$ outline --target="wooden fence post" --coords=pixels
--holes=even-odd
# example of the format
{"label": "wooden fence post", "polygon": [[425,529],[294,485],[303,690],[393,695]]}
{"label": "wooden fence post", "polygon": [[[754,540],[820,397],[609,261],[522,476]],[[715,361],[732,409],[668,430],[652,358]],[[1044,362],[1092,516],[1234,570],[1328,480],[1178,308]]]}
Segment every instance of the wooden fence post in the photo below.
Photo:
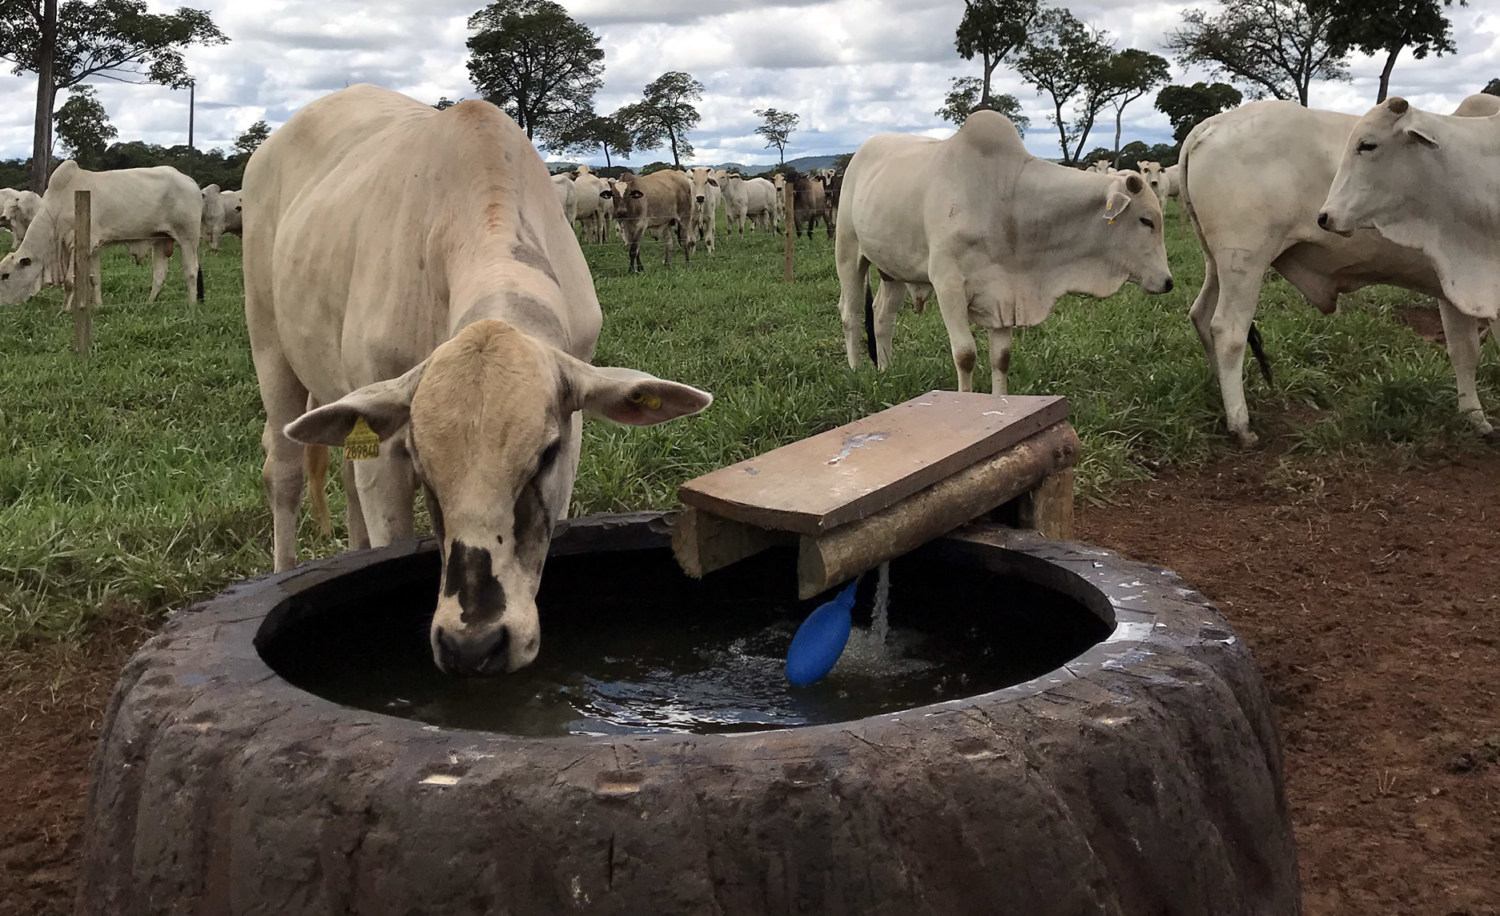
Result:
{"label": "wooden fence post", "polygon": [[73,261],[74,279],[74,353],[83,357],[90,353],[92,341],[92,327],[93,277],[91,267],[91,193],[87,190],[77,190],[75,196]]}
{"label": "wooden fence post", "polygon": [[783,191],[784,206],[785,250],[785,259],[784,282],[791,282],[793,278],[793,265],[795,234],[794,203],[794,191],[792,181],[786,180]]}

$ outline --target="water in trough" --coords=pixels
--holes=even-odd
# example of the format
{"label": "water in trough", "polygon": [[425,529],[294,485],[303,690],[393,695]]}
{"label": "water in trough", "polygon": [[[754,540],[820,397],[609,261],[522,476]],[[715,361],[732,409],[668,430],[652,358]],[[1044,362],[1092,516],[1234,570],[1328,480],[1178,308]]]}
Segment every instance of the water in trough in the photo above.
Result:
{"label": "water in trough", "polygon": [[982,693],[1024,681],[1056,668],[1107,636],[1112,627],[1082,605],[1056,592],[968,565],[900,560],[861,581],[850,642],[836,669],[815,685],[794,688],[783,676],[787,648],[796,627],[822,599],[796,601],[790,580],[793,558],[773,552],[696,582],[683,576],[665,549],[549,560],[541,593],[542,649],[535,663],[514,674],[478,680],[441,675],[432,662],[426,633],[436,591],[436,579],[419,579],[393,588],[378,605],[335,607],[278,629],[275,638],[260,647],[265,660],[292,684],[338,703],[439,725],[534,736],[668,732],[745,732],[849,720]]}

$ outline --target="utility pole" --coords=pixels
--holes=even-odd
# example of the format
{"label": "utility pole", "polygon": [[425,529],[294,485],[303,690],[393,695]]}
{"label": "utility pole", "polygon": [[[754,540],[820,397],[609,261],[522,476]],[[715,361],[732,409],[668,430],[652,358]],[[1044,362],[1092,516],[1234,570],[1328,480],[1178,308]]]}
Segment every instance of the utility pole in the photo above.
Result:
{"label": "utility pole", "polygon": [[195,149],[194,144],[194,126],[195,104],[195,80],[189,80],[190,100],[188,143],[190,150]]}

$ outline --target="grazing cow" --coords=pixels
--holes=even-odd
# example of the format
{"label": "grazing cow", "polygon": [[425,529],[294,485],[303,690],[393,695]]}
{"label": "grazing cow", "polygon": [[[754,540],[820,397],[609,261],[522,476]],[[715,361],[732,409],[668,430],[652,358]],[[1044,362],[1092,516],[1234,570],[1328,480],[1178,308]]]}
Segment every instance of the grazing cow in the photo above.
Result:
{"label": "grazing cow", "polygon": [[216,184],[211,184],[204,187],[201,192],[202,202],[202,214],[201,227],[202,237],[207,239],[210,249],[215,251],[219,250],[220,238],[223,234],[225,222],[224,201],[220,187]]}
{"label": "grazing cow", "polygon": [[704,167],[689,168],[687,174],[692,185],[692,191],[694,211],[691,231],[695,239],[701,239],[708,252],[712,253],[715,249],[715,233],[718,207],[721,196],[721,182],[712,169]]}
{"label": "grazing cow", "polygon": [[1358,230],[1371,230],[1386,240],[1417,252],[1436,275],[1444,299],[1463,315],[1495,322],[1500,310],[1500,157],[1500,97],[1471,95],[1452,117],[1417,109],[1400,97],[1388,99],[1357,120],[1343,145],[1337,173],[1317,219],[1320,228],[1348,237]]}
{"label": "grazing cow", "polygon": [[812,230],[818,219],[824,222],[828,237],[832,238],[834,234],[833,221],[828,214],[828,204],[826,194],[826,177],[821,175],[813,176],[798,176],[793,179],[794,234],[800,234],[805,224],[808,239],[812,238]]}
{"label": "grazing cow", "polygon": [[[858,366],[861,304],[874,329],[876,363],[881,369],[889,365],[895,316],[909,287],[919,296],[934,292],[948,332],[960,391],[971,391],[976,352],[970,321],[988,329],[993,392],[1005,394],[1012,328],[1041,323],[1059,297],[1071,291],[1109,297],[1129,278],[1153,294],[1170,291],[1172,282],[1165,250],[1160,203],[1134,171],[1112,177],[1059,166],[1029,155],[1011,122],[996,112],[983,110],[973,113],[952,137],[942,140],[887,133],[864,142],[845,171],[835,252],[841,288],[840,307],[849,365]],[[870,302],[868,269],[873,264],[883,278],[877,300]]]}
{"label": "grazing cow", "polygon": [[640,272],[643,268],[639,252],[642,238],[647,231],[663,240],[665,266],[670,268],[674,237],[684,250],[684,259],[690,262],[696,243],[695,235],[689,231],[693,218],[692,185],[686,174],[672,170],[663,170],[641,177],[628,173],[611,182],[611,189],[603,193],[613,204],[615,217],[627,245],[630,272]]}
{"label": "grazing cow", "polygon": [[577,216],[577,209],[576,190],[573,180],[565,174],[551,175],[551,181],[566,221],[570,229]]}
{"label": "grazing cow", "polygon": [[467,100],[443,111],[391,91],[361,84],[309,103],[254,152],[244,174],[245,193],[256,203],[244,235],[246,318],[266,419],[264,478],[273,515],[275,569],[293,567],[305,449],[379,437],[377,458],[344,462],[351,548],[364,548],[412,536],[414,488],[420,483],[441,547],[441,585],[429,635],[436,665],[450,674],[488,674],[515,670],[535,659],[540,639],[535,597],[555,520],[566,513],[577,468],[581,435],[579,409],[638,426],[697,412],[712,400],[707,393],[635,371],[590,366],[602,319],[590,273],[538,154],[516,124],[489,102]]}
{"label": "grazing cow", "polygon": [[13,235],[16,248],[23,242],[28,228],[41,209],[42,197],[29,190],[0,189],[0,223],[6,226]]}
{"label": "grazing cow", "polygon": [[91,191],[91,231],[94,304],[101,304],[99,249],[109,244],[138,242],[153,246],[155,260],[151,298],[153,302],[165,278],[166,264],[174,241],[180,246],[189,301],[203,298],[203,283],[198,267],[198,248],[203,212],[201,192],[193,180],[168,166],[97,172],[86,171],[69,159],[55,169],[39,211],[20,246],[0,262],[0,304],[13,304],[34,296],[44,283],[63,284],[66,304],[71,305],[74,295],[71,264],[74,239],[75,190]]}
{"label": "grazing cow", "polygon": [[[1359,117],[1272,100],[1251,103],[1208,119],[1195,127],[1181,147],[1182,199],[1205,256],[1205,281],[1189,312],[1221,392],[1229,431],[1245,448],[1255,444],[1243,388],[1243,359],[1254,316],[1266,270],[1273,267],[1325,315],[1334,312],[1339,295],[1373,284],[1390,284],[1437,297],[1457,382],[1460,408],[1483,434],[1492,431],[1479,404],[1474,378],[1479,356],[1478,326],[1447,301],[1440,279],[1418,251],[1393,244],[1366,230],[1344,239],[1318,228],[1319,207],[1333,182],[1344,145]],[[1478,95],[1470,106],[1500,106],[1500,100]]]}
{"label": "grazing cow", "polygon": [[592,244],[601,244],[607,241],[609,226],[613,210],[610,201],[602,196],[609,187],[608,183],[593,172],[580,172],[574,180],[576,204],[576,218],[583,230],[583,241]]}
{"label": "grazing cow", "polygon": [[746,217],[754,228],[769,232],[775,231],[781,203],[777,187],[772,181],[764,178],[755,178],[744,181],[746,196]]}

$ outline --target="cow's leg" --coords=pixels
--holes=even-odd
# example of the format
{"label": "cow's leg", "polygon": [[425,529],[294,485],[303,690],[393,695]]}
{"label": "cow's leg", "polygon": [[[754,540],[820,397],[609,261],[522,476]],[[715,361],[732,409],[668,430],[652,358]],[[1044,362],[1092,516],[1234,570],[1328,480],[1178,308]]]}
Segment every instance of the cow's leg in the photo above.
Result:
{"label": "cow's leg", "polygon": [[839,310],[846,347],[846,356],[849,367],[855,370],[860,364],[862,350],[859,337],[862,328],[866,288],[869,282],[869,260],[862,255],[855,234],[851,232],[840,237],[835,246],[835,263],[840,285]]}
{"label": "cow's leg", "polygon": [[304,446],[286,437],[283,432],[285,425],[302,415],[309,395],[279,351],[255,353],[255,365],[267,418],[263,431],[262,444],[265,455],[263,479],[273,518],[273,546],[274,570],[278,572],[294,567],[297,561],[296,542],[298,512],[301,506],[304,477]]}
{"label": "cow's leg", "polygon": [[1476,374],[1481,355],[1480,320],[1464,314],[1445,300],[1439,300],[1439,309],[1444,331],[1447,351],[1455,373],[1459,411],[1466,416],[1480,434],[1490,436],[1495,430],[1486,417],[1477,393]]}
{"label": "cow's leg", "polygon": [[369,534],[360,500],[355,468],[356,462],[345,456],[341,463],[341,473],[346,495],[346,519],[348,531],[348,549],[367,549],[371,546]]}
{"label": "cow's leg", "polygon": [[1216,270],[1211,259],[1205,259],[1205,279],[1202,287],[1190,310],[1190,317],[1200,340],[1205,356],[1212,367],[1214,358],[1214,349],[1211,323],[1216,311],[1219,295],[1219,284]]}
{"label": "cow's leg", "polygon": [[184,279],[187,286],[187,298],[189,304],[201,301],[198,291],[199,261],[198,257],[199,253],[196,239],[185,239],[180,243]]}
{"label": "cow's leg", "polygon": [[675,226],[680,222],[675,220],[671,224],[662,227],[660,234],[661,241],[664,249],[664,264],[666,268],[671,268],[671,258],[673,250],[673,243],[674,235],[680,239],[680,232],[675,230]]}
{"label": "cow's leg", "polygon": [[1010,361],[1013,329],[1009,327],[988,329],[988,335],[992,384],[992,393],[996,395],[1004,395],[1008,393],[1008,372]]}
{"label": "cow's leg", "polygon": [[1209,321],[1212,350],[1209,361],[1221,391],[1228,428],[1240,445],[1247,448],[1255,445],[1259,439],[1250,429],[1248,413],[1244,392],[1243,367],[1248,332],[1256,310],[1264,267],[1252,273],[1235,272],[1219,277],[1219,300]]}
{"label": "cow's leg", "polygon": [[873,311],[877,369],[884,370],[890,366],[892,358],[892,344],[896,317],[904,302],[907,292],[907,286],[899,281],[882,279],[879,289],[874,296]]}
{"label": "cow's leg", "polygon": [[415,481],[410,459],[399,444],[388,440],[381,445],[379,458],[354,461],[354,473],[360,508],[370,546],[379,547],[414,536],[413,500],[415,495]]}
{"label": "cow's leg", "polygon": [[152,245],[152,285],[148,298],[148,302],[154,302],[165,282],[169,267],[170,249],[164,250],[164,246],[159,242]]}
{"label": "cow's leg", "polygon": [[961,277],[933,277],[933,284],[939,307],[949,337],[951,351],[958,377],[958,392],[968,392],[973,390],[972,377],[977,358],[977,350],[969,321],[969,304],[965,284]]}

